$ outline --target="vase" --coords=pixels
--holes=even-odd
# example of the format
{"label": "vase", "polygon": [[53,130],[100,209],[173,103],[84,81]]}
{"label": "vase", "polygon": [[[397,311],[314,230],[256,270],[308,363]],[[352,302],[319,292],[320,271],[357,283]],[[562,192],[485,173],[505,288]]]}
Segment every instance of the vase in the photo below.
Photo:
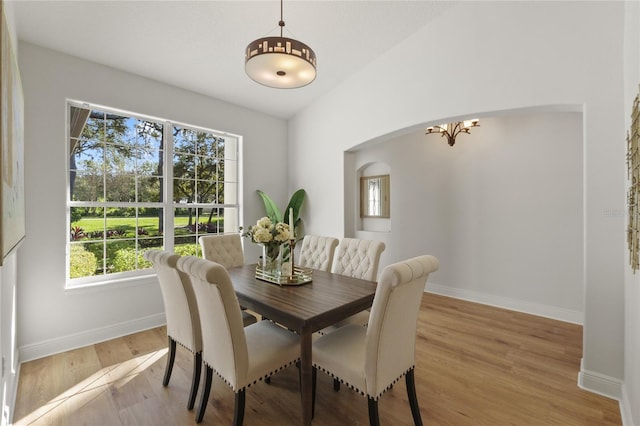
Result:
{"label": "vase", "polygon": [[263,272],[276,278],[280,277],[282,273],[282,257],[283,255],[282,244],[274,245],[266,245],[262,244],[263,252],[261,262],[261,267]]}

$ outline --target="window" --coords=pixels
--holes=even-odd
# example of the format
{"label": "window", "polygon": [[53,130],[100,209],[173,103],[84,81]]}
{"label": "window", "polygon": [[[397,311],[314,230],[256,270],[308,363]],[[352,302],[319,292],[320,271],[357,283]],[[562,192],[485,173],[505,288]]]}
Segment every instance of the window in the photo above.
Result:
{"label": "window", "polygon": [[145,250],[162,248],[186,255],[200,256],[199,235],[238,231],[238,137],[214,131],[75,102],[68,102],[69,175],[68,184],[68,281],[70,286],[113,280],[137,275],[151,266],[142,256]]}

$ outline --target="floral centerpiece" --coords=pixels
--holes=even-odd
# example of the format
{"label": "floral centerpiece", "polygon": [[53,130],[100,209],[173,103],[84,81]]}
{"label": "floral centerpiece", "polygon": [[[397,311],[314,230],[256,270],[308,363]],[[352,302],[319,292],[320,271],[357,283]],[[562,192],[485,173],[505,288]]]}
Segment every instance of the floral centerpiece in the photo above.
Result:
{"label": "floral centerpiece", "polygon": [[243,235],[250,238],[252,242],[259,244],[263,246],[262,266],[262,270],[278,274],[281,266],[281,246],[290,240],[292,236],[288,224],[283,222],[278,222],[274,223],[269,217],[262,217],[257,221],[256,225],[250,227]]}

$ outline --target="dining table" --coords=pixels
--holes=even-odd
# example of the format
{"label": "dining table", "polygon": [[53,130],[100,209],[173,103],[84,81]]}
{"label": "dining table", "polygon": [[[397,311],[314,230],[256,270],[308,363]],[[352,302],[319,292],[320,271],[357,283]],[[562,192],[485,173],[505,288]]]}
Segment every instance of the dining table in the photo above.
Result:
{"label": "dining table", "polygon": [[248,264],[228,269],[240,305],[297,333],[300,337],[300,363],[302,414],[303,425],[310,425],[312,420],[312,337],[314,333],[366,309],[372,305],[377,283],[365,280],[319,270],[313,270],[311,282],[298,285],[281,285],[256,279],[256,264]]}

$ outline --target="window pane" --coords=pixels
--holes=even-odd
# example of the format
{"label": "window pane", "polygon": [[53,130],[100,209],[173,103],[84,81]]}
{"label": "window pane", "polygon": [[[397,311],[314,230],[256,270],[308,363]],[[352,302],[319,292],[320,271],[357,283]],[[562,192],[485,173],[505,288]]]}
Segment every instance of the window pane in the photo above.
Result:
{"label": "window pane", "polygon": [[99,275],[102,273],[103,265],[103,244],[101,243],[72,243],[70,249],[69,264],[70,274],[70,278],[78,278]]}
{"label": "window pane", "polygon": [[106,274],[130,271],[137,269],[137,261],[136,240],[113,240],[106,243],[106,252],[107,256],[106,269]]}
{"label": "window pane", "polygon": [[85,140],[78,140],[74,150],[70,158],[70,169],[75,170],[89,172],[103,172],[104,154],[103,145],[100,143],[96,144],[91,141]]}
{"label": "window pane", "polygon": [[70,197],[72,201],[98,201],[104,199],[104,178],[102,174],[70,172]]}
{"label": "window pane", "polygon": [[221,160],[217,158],[213,157],[206,157],[200,156],[197,158],[196,169],[196,178],[204,180],[211,180],[222,179],[224,175],[224,170],[221,164]]}
{"label": "window pane", "polygon": [[107,212],[108,216],[106,220],[106,237],[110,239],[135,238],[137,221],[135,214],[136,214],[135,208],[110,208]]}
{"label": "window pane", "polygon": [[139,211],[137,235],[139,239],[142,238],[156,238],[163,235],[163,209],[153,208],[140,208]]}
{"label": "window pane", "polygon": [[173,182],[174,202],[179,203],[191,203],[195,201],[195,180],[189,180],[175,179]]}
{"label": "window pane", "polygon": [[173,157],[173,174],[175,178],[180,178],[195,179],[196,159],[195,155],[186,154],[175,154]]}
{"label": "window pane", "polygon": [[203,204],[213,204],[218,202],[217,192],[217,188],[218,184],[214,181],[197,181],[197,191],[198,197],[197,202]]}
{"label": "window pane", "polygon": [[138,190],[137,202],[162,202],[162,188],[161,190],[162,179],[158,177],[139,177],[138,179],[137,192]]}
{"label": "window pane", "polygon": [[174,151],[177,153],[188,153],[195,154],[195,148],[196,132],[190,129],[177,127],[173,127],[174,141]]}
{"label": "window pane", "polygon": [[106,189],[105,193],[106,197],[106,201],[135,202],[135,198],[136,190],[135,186],[136,182],[135,176],[130,174],[107,174],[106,179]]}

